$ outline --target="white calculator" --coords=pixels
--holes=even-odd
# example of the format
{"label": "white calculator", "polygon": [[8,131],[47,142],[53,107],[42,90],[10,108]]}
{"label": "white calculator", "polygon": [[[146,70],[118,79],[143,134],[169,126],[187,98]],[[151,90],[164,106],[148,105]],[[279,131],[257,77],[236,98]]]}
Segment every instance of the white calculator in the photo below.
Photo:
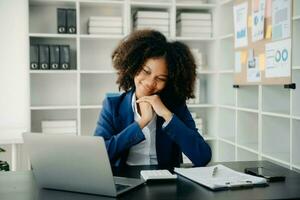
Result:
{"label": "white calculator", "polygon": [[171,171],[165,170],[142,170],[140,173],[141,177],[146,181],[157,181],[162,180],[166,181],[171,180],[176,180],[177,176],[176,174],[174,175],[169,172]]}

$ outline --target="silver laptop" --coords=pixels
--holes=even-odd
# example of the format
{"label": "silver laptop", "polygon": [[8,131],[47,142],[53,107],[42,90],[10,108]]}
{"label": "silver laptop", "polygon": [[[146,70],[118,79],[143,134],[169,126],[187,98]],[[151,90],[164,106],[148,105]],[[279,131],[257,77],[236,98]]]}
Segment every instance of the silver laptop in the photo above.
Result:
{"label": "silver laptop", "polygon": [[36,133],[24,133],[23,136],[25,147],[28,151],[34,176],[38,185],[43,188],[55,189],[79,192],[111,196],[115,197],[144,183],[143,179],[138,179],[119,177],[113,177],[108,156],[103,138],[102,137],[86,136],[55,135]]}

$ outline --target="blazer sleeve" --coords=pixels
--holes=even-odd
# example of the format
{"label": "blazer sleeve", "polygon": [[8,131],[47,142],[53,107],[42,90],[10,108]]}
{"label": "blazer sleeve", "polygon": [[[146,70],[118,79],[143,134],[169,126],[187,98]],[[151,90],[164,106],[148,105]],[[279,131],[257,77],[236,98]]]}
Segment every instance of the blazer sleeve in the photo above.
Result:
{"label": "blazer sleeve", "polygon": [[170,137],[180,148],[185,155],[192,161],[195,166],[205,166],[211,159],[212,154],[210,146],[205,142],[202,136],[201,136],[196,128],[195,123],[186,105],[183,105],[176,114],[174,114],[171,120],[165,128],[162,130],[167,133]]}
{"label": "blazer sleeve", "polygon": [[97,136],[101,136],[104,138],[106,146],[110,161],[113,163],[119,159],[122,154],[126,151],[132,146],[144,140],[145,138],[143,133],[137,122],[133,122],[133,123],[128,125],[126,128],[119,132],[117,132],[114,123],[113,107],[111,102],[110,102],[109,98],[106,98],[103,103],[103,108],[100,113],[94,135]]}

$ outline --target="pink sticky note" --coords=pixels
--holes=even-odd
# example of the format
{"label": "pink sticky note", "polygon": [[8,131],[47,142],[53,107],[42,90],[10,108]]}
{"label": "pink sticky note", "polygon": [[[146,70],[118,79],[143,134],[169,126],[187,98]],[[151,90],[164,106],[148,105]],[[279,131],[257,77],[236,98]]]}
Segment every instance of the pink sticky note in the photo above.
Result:
{"label": "pink sticky note", "polygon": [[265,10],[265,14],[266,16],[265,15],[266,18],[271,17],[272,11],[272,0],[266,0]]}

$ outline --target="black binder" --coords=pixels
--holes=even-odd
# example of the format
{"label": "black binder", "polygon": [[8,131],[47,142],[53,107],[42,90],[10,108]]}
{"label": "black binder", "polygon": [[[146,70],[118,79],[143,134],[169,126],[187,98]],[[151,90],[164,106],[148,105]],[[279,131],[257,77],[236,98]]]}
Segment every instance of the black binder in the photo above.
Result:
{"label": "black binder", "polygon": [[60,68],[64,70],[70,69],[71,68],[70,63],[70,46],[68,45],[60,45]]}
{"label": "black binder", "polygon": [[51,45],[49,46],[50,56],[50,69],[56,70],[59,69],[59,62],[60,50],[59,45]]}
{"label": "black binder", "polygon": [[76,9],[67,9],[67,33],[74,34],[76,33]]}
{"label": "black binder", "polygon": [[31,70],[35,70],[39,69],[39,49],[38,45],[30,45],[30,68]]}
{"label": "black binder", "polygon": [[57,8],[57,32],[60,33],[66,33],[67,31],[67,9],[61,8]]}
{"label": "black binder", "polygon": [[45,70],[49,69],[49,46],[47,45],[39,45],[39,68],[43,70]]}

